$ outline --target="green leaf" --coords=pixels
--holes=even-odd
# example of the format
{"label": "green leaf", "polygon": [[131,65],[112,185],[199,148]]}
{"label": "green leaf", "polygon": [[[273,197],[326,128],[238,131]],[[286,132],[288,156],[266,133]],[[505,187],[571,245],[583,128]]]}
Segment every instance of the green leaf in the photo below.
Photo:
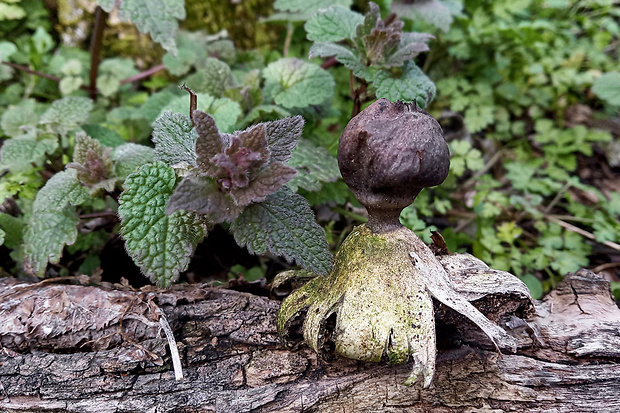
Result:
{"label": "green leaf", "polygon": [[356,27],[363,22],[365,16],[340,6],[332,6],[327,9],[317,11],[306,23],[304,27],[307,33],[307,38],[312,41],[319,42],[337,42],[346,38],[354,38]]}
{"label": "green leaf", "polygon": [[217,97],[221,97],[223,93],[228,87],[231,81],[231,71],[229,66],[225,63],[217,59],[211,58],[207,58],[204,64],[197,68],[197,72],[193,74],[186,79],[186,85],[197,93],[205,93]]}
{"label": "green leaf", "polygon": [[294,58],[283,58],[268,65],[263,72],[265,83],[264,92],[279,105],[288,108],[304,108],[311,105],[319,105],[332,100],[334,95],[335,82],[331,74],[316,65]]}
{"label": "green leaf", "polygon": [[33,163],[36,166],[42,166],[47,157],[46,155],[54,152],[58,146],[57,139],[39,139],[26,135],[25,136],[9,139],[5,141],[0,149],[0,169],[6,168],[13,172],[25,172],[33,168]]}
{"label": "green leaf", "polygon": [[[233,132],[238,118],[242,114],[242,110],[239,104],[227,98],[215,98],[211,95],[198,93],[197,96],[197,110],[207,113],[214,118],[219,131],[228,133]],[[167,111],[189,115],[189,96],[180,96],[170,101],[161,111],[160,115]]]}
{"label": "green leaf", "polygon": [[318,274],[328,274],[332,267],[331,257],[322,228],[315,222],[313,213],[306,200],[302,196],[295,194],[287,187],[271,195],[263,202],[248,206],[230,226],[238,245],[247,247],[250,253],[257,254],[264,254],[268,251],[274,254],[282,256],[289,262],[294,261],[306,269]]}
{"label": "green leaf", "polygon": [[50,126],[53,131],[64,136],[70,131],[75,129],[82,123],[88,120],[90,111],[93,109],[93,103],[91,99],[83,97],[75,97],[71,96],[54,101],[48,109],[43,114],[40,120],[40,124],[45,124]]}
{"label": "green leaf", "polygon": [[169,73],[175,76],[181,76],[187,73],[191,68],[197,61],[198,57],[194,51],[190,49],[182,48],[184,49],[179,49],[176,57],[169,53],[165,54],[163,58],[163,62],[165,66]]}
{"label": "green leaf", "polygon": [[604,101],[613,106],[620,106],[620,72],[608,72],[600,76],[594,83],[591,91]]}
{"label": "green leaf", "polygon": [[180,163],[184,163],[188,165],[196,165],[196,154],[195,149],[197,134],[193,127],[191,120],[188,116],[176,113],[166,112],[155,121],[152,140],[155,146],[154,152],[156,161],[162,161],[170,165],[174,165]]}
{"label": "green leaf", "polygon": [[340,176],[337,160],[328,153],[326,149],[316,146],[309,141],[304,139],[300,139],[293,153],[288,165],[294,167],[298,173],[292,180],[287,183],[287,186],[296,192],[299,186],[309,191],[317,191],[321,189],[323,182],[335,182]]}
{"label": "green leaf", "polygon": [[0,44],[0,62],[5,61],[9,61],[9,59],[12,55],[18,51],[18,50],[14,43],[7,41],[1,41]]}
{"label": "green leaf", "polygon": [[24,237],[24,251],[26,256],[25,265],[27,271],[38,276],[42,276],[48,263],[56,263],[60,260],[64,246],[74,243],[78,233],[76,227],[79,221],[75,207],[90,198],[88,189],[82,186],[77,177],[77,171],[70,169],[55,174],[38,193],[33,204],[33,210]]}
{"label": "green leaf", "polygon": [[19,105],[10,107],[4,111],[0,120],[0,126],[4,134],[10,137],[16,137],[34,131],[38,122],[38,116],[35,111],[36,102],[32,99],[28,99],[20,102]]}
{"label": "green leaf", "polygon": [[538,300],[542,298],[544,292],[542,284],[540,280],[533,275],[528,273],[518,278],[525,283],[529,290],[532,297],[533,298]]}
{"label": "green leaf", "polygon": [[116,93],[121,86],[121,81],[138,73],[135,67],[133,60],[126,58],[113,58],[102,61],[98,70],[97,87],[103,96],[109,97]]}
{"label": "green leaf", "polygon": [[[173,100],[179,98],[179,95],[169,90],[164,90],[150,95],[140,108],[140,115],[151,123],[153,123],[162,113],[162,109],[166,106]],[[185,111],[181,113],[185,114],[189,114],[189,108]],[[187,99],[185,104],[189,107]]]}
{"label": "green leaf", "polygon": [[71,94],[75,91],[79,90],[83,83],[83,81],[80,77],[72,76],[63,77],[59,83],[59,90],[63,96]]}
{"label": "green leaf", "polygon": [[7,246],[8,248],[13,249],[18,248],[22,242],[23,235],[23,231],[25,226],[24,222],[20,219],[5,213],[0,213],[0,227],[4,233],[4,240],[3,245]]}
{"label": "green leaf", "polygon": [[285,11],[299,12],[308,15],[318,10],[327,8],[334,5],[338,5],[349,9],[354,0],[275,0],[274,4],[274,8],[278,10]]}
{"label": "green leaf", "polygon": [[446,1],[434,0],[420,0],[413,2],[397,3],[393,2],[390,9],[395,13],[404,17],[406,17],[416,21],[421,19],[445,32],[449,30],[453,20],[453,13]]}
{"label": "green leaf", "polygon": [[[130,21],[135,24],[138,29],[141,33],[149,33],[154,41],[160,43],[163,48],[175,56],[177,49],[175,40],[178,29],[178,20],[185,20],[186,14],[183,0],[120,0],[119,13],[119,18],[123,21]],[[105,11],[110,12],[118,1],[110,0],[98,0],[98,3]]]}
{"label": "green leaf", "polygon": [[311,46],[309,53],[309,58],[320,57],[329,57],[333,56],[347,68],[353,71],[354,75],[367,81],[371,81],[373,77],[372,72],[363,64],[359,53],[345,46],[333,43],[316,43]]}
{"label": "green leaf", "polygon": [[103,146],[115,148],[126,143],[123,139],[118,133],[98,124],[85,124],[87,125],[82,125],[82,129],[91,137],[99,141]]}
{"label": "green leaf", "polygon": [[206,236],[206,231],[197,215],[191,212],[177,211],[168,216],[165,212],[166,205],[176,182],[174,170],[161,161],[144,165],[136,172],[130,175],[125,182],[123,192],[120,197],[118,213],[121,219],[121,234],[125,240],[128,253],[140,267],[144,275],[163,287],[167,287],[178,278],[180,273],[186,269],[196,245]]}
{"label": "green leaf", "polygon": [[423,73],[421,69],[412,62],[407,62],[403,67],[402,73],[398,76],[394,76],[391,71],[383,70],[379,71],[375,77],[374,84],[376,88],[376,98],[386,98],[393,102],[400,101],[411,102],[416,101],[418,106],[423,108],[434,98],[436,91],[434,83]]}
{"label": "green leaf", "polygon": [[153,162],[155,157],[153,148],[142,145],[131,143],[127,143],[116,148],[111,155],[111,159],[115,162],[114,167],[114,172],[117,177],[122,178],[126,177],[138,169],[142,165]]}

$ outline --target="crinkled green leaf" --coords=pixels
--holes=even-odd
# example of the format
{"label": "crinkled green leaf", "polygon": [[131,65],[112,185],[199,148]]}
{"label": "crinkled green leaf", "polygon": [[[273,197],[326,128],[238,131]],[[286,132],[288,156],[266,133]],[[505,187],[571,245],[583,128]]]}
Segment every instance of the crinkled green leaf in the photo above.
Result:
{"label": "crinkled green leaf", "polygon": [[58,139],[38,139],[31,136],[26,135],[6,140],[0,149],[0,169],[6,168],[13,172],[24,172],[33,168],[33,164],[36,166],[41,166],[47,157],[46,155],[54,152],[58,146]]}
{"label": "crinkled green leaf", "polygon": [[[241,107],[238,103],[226,98],[215,98],[211,95],[198,93],[197,96],[197,109],[210,115],[214,118],[219,131],[227,133],[233,131],[238,118],[242,113]],[[189,115],[189,96],[180,96],[173,99],[161,110],[160,115],[167,111]]]}
{"label": "crinkled green leaf", "polygon": [[291,154],[303,132],[304,122],[303,117],[297,116],[266,123],[266,133],[267,143],[271,153],[271,161],[286,162],[291,158]]}
{"label": "crinkled green leaf", "polygon": [[72,244],[76,240],[78,219],[75,207],[90,198],[88,190],[81,185],[77,177],[77,171],[70,169],[55,174],[38,193],[33,204],[32,214],[24,235],[24,251],[26,256],[25,265],[27,271],[42,277],[48,262],[57,263],[60,259],[64,246]]}
{"label": "crinkled green leaf", "polygon": [[152,140],[155,145],[155,160],[165,162],[170,165],[178,164],[182,162],[188,165],[196,165],[196,153],[195,148],[196,144],[197,134],[193,127],[191,120],[188,116],[176,113],[166,112],[155,121]]}
{"label": "crinkled green leaf", "polygon": [[204,64],[197,68],[197,72],[189,76],[186,80],[187,86],[197,93],[205,93],[217,97],[221,97],[222,93],[226,90],[231,81],[231,72],[230,68],[226,63],[214,58],[207,58]]}
{"label": "crinkled green leaf", "polygon": [[42,124],[50,125],[53,131],[63,135],[76,128],[82,123],[84,123],[88,120],[90,111],[93,109],[93,103],[91,99],[83,97],[77,97],[71,96],[54,101],[51,105],[41,117],[40,122]]}
{"label": "crinkled green leaf", "polygon": [[228,64],[232,64],[235,60],[237,53],[236,49],[233,42],[229,39],[219,39],[207,43],[205,50],[207,55],[218,59],[227,63]]}
{"label": "crinkled green leaf", "polygon": [[98,0],[98,3],[105,11],[110,12],[114,7],[116,3],[120,2],[119,11],[119,18],[123,21],[130,21],[135,24],[139,31],[143,33],[149,33],[154,41],[160,43],[163,48],[175,55],[177,50],[175,38],[178,30],[178,20],[185,20],[186,14],[183,0]]}
{"label": "crinkled green leaf", "polygon": [[91,137],[99,141],[103,146],[115,148],[126,143],[125,141],[118,133],[98,124],[88,124],[86,125],[82,125],[82,129]]}
{"label": "crinkled green leaf", "polygon": [[204,237],[206,233],[204,226],[196,214],[192,212],[177,211],[170,215],[166,215],[165,209],[176,182],[176,177],[173,169],[161,161],[144,165],[126,179],[123,192],[120,197],[118,211],[121,221],[121,234],[125,240],[128,253],[140,267],[144,275],[165,288],[178,278],[180,273],[186,269],[195,247]]}
{"label": "crinkled green leaf", "polygon": [[388,56],[386,60],[382,65],[385,67],[399,67],[415,57],[422,52],[429,51],[429,47],[426,43],[434,36],[424,33],[403,33],[401,36],[401,40],[396,51]]}
{"label": "crinkled green leaf", "polygon": [[295,168],[299,173],[286,185],[294,191],[301,187],[309,191],[316,191],[320,190],[323,182],[335,182],[340,176],[338,165],[336,158],[329,154],[326,149],[316,146],[309,141],[304,139],[300,139],[292,155],[288,165]]}
{"label": "crinkled green leaf", "polygon": [[275,103],[286,108],[303,108],[312,105],[319,105],[333,98],[335,83],[332,75],[317,65],[294,58],[283,58],[270,64],[264,69],[263,74],[266,81],[264,89],[266,95],[273,99]]}
{"label": "crinkled green leaf", "polygon": [[312,41],[319,42],[337,42],[346,38],[354,38],[357,25],[363,22],[365,16],[340,6],[333,6],[326,9],[317,11],[306,23],[304,27],[307,33],[307,38]]}
{"label": "crinkled green leaf", "polygon": [[295,194],[288,188],[284,188],[269,196],[264,202],[253,204],[247,207],[231,225],[231,229],[238,244],[247,248],[251,254],[263,254],[268,251],[276,255],[282,256],[290,262],[294,261],[306,269],[318,274],[328,274],[332,265],[330,252],[321,227],[315,222],[314,215],[307,202],[302,196]]}
{"label": "crinkled green leaf", "polygon": [[113,58],[102,61],[98,70],[97,87],[101,94],[107,97],[111,96],[117,92],[121,86],[121,81],[138,73],[133,60],[126,58]]}
{"label": "crinkled green leaf", "polygon": [[237,205],[230,195],[221,192],[213,178],[205,175],[196,175],[190,174],[183,179],[175,189],[168,202],[166,209],[166,214],[171,214],[178,210],[191,211],[205,215],[208,221],[212,223],[229,222],[236,218],[243,209],[243,207]]}
{"label": "crinkled green leaf", "polygon": [[598,96],[601,99],[613,106],[620,106],[620,72],[608,72],[600,76],[594,83],[592,87],[592,92]]}
{"label": "crinkled green leaf", "polygon": [[5,213],[0,213],[0,227],[4,233],[4,244],[9,248],[13,249],[18,247],[22,242],[23,236],[23,232],[25,225],[21,219],[17,218]]}
{"label": "crinkled green leaf", "polygon": [[415,100],[418,106],[423,108],[434,98],[436,91],[434,83],[412,62],[408,62],[403,66],[403,70],[399,77],[395,77],[390,71],[382,70],[377,73],[374,83],[377,98],[386,98],[393,102],[400,101],[411,102]]}
{"label": "crinkled green leaf", "polygon": [[201,111],[194,111],[195,129],[197,133],[197,139],[195,147],[197,158],[196,163],[202,172],[211,176],[215,176],[220,169],[212,163],[211,159],[222,152],[224,144],[222,137],[219,132],[215,122],[214,118]]}
{"label": "crinkled green leaf", "polygon": [[274,8],[278,10],[286,11],[299,12],[308,15],[320,9],[325,9],[333,5],[338,5],[349,8],[353,2],[352,0],[276,0],[274,3]]}
{"label": "crinkled green leaf", "polygon": [[114,162],[114,172],[117,177],[124,178],[138,169],[142,165],[153,162],[155,157],[153,148],[142,145],[131,143],[127,143],[116,148],[111,154],[111,158]]}
{"label": "crinkled green leaf", "polygon": [[16,137],[32,131],[35,129],[38,122],[38,116],[35,111],[35,101],[31,99],[20,101],[19,105],[10,107],[4,111],[0,120],[0,126],[4,134],[10,137]]}
{"label": "crinkled green leaf", "polygon": [[329,43],[316,43],[311,46],[309,53],[309,58],[320,57],[328,57],[335,56],[337,60],[349,69],[353,71],[354,75],[367,81],[371,81],[373,77],[371,70],[364,65],[358,52],[342,45],[327,42]]}

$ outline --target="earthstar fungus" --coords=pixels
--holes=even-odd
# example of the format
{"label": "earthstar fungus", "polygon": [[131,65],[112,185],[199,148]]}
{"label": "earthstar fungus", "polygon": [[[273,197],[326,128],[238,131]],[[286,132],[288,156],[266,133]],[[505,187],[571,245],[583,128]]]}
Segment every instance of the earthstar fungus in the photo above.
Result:
{"label": "earthstar fungus", "polygon": [[[516,341],[501,328],[489,320],[470,303],[463,292],[477,287],[466,282],[455,286],[448,272],[457,267],[450,265],[450,257],[438,259],[428,246],[411,231],[400,224],[399,217],[402,209],[411,204],[423,188],[438,185],[444,181],[449,171],[449,151],[439,124],[431,115],[411,104],[380,99],[352,119],[341,136],[338,153],[338,162],[344,180],[369,213],[369,222],[355,228],[343,243],[335,257],[333,270],[327,277],[317,276],[294,292],[284,301],[278,316],[278,328],[285,343],[291,343],[300,326],[307,344],[326,359],[333,354],[364,361],[388,361],[391,365],[413,361],[413,369],[405,383],[412,385],[422,376],[424,388],[430,386],[435,369],[436,347],[435,319],[433,298],[471,320],[489,337],[497,348],[516,350]],[[507,279],[526,307],[532,303],[526,288],[516,277],[507,273],[491,270],[482,263],[475,263],[483,272],[487,271],[499,280]],[[464,254],[452,255],[473,262],[478,260]],[[279,279],[296,276],[291,272],[280,275]]]}

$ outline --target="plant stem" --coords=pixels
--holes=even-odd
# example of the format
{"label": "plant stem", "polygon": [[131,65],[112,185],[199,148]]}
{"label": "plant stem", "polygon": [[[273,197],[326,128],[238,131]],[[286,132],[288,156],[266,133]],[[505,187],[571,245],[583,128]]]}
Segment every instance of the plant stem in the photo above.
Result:
{"label": "plant stem", "polygon": [[95,12],[95,24],[91,41],[90,51],[91,57],[91,64],[89,76],[90,83],[88,89],[91,99],[95,101],[97,98],[97,84],[96,86],[99,65],[101,58],[101,51],[102,47],[103,33],[108,15],[109,14],[98,5]]}
{"label": "plant stem", "polygon": [[25,72],[31,74],[57,82],[60,82],[61,79],[55,76],[51,75],[28,68],[28,67],[9,62],[4,61],[1,63],[16,69],[17,69]]}
{"label": "plant stem", "polygon": [[331,57],[327,59],[321,64],[321,68],[323,69],[327,69],[334,66],[338,65],[339,62],[338,61],[335,57]]}
{"label": "plant stem", "polygon": [[136,81],[150,76],[153,74],[165,69],[165,65],[164,64],[160,64],[153,67],[145,71],[139,73],[135,75],[120,81],[121,86],[122,85]]}
{"label": "plant stem", "polygon": [[193,114],[196,109],[197,111],[197,96],[195,92],[191,89],[187,87],[186,83],[182,83],[179,87],[182,91],[183,90],[187,91],[190,95],[190,118],[192,122],[192,125],[195,126],[194,118]]}
{"label": "plant stem", "polygon": [[295,27],[294,26],[291,22],[287,22],[287,29],[283,50],[283,56],[285,57],[288,55]]}
{"label": "plant stem", "polygon": [[610,241],[602,241],[604,242],[597,241],[595,235],[591,233],[573,225],[549,215],[546,215],[545,218],[549,221],[557,224],[570,231],[581,235],[587,238],[601,243],[613,249],[620,251],[620,244],[615,243]]}
{"label": "plant stem", "polygon": [[366,92],[367,88],[367,83],[363,81],[360,81],[360,86],[355,90],[355,84],[356,78],[351,70],[350,75],[349,83],[350,91],[350,95],[353,101],[353,107],[351,117],[351,119],[361,112],[362,100],[362,95]]}

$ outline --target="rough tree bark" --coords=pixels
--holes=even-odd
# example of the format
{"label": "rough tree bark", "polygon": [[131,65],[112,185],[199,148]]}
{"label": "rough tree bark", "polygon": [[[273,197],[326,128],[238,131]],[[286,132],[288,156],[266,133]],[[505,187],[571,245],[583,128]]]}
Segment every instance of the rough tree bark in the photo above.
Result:
{"label": "rough tree bark", "polygon": [[[289,352],[280,346],[274,322],[280,302],[241,292],[197,286],[177,286],[168,291],[89,287],[73,285],[26,284],[6,278],[0,284],[0,412],[424,412],[620,412],[620,311],[611,298],[608,282],[585,270],[567,276],[554,292],[536,306],[536,313],[525,322],[515,318],[501,320],[505,328],[520,342],[517,354],[499,354],[484,345],[473,325],[458,329],[439,325],[437,371],[430,389],[402,386],[410,367],[362,363],[343,359],[325,363],[303,345]],[[174,331],[183,365],[184,379],[176,382],[172,368],[170,352],[158,321],[163,313]]]}

